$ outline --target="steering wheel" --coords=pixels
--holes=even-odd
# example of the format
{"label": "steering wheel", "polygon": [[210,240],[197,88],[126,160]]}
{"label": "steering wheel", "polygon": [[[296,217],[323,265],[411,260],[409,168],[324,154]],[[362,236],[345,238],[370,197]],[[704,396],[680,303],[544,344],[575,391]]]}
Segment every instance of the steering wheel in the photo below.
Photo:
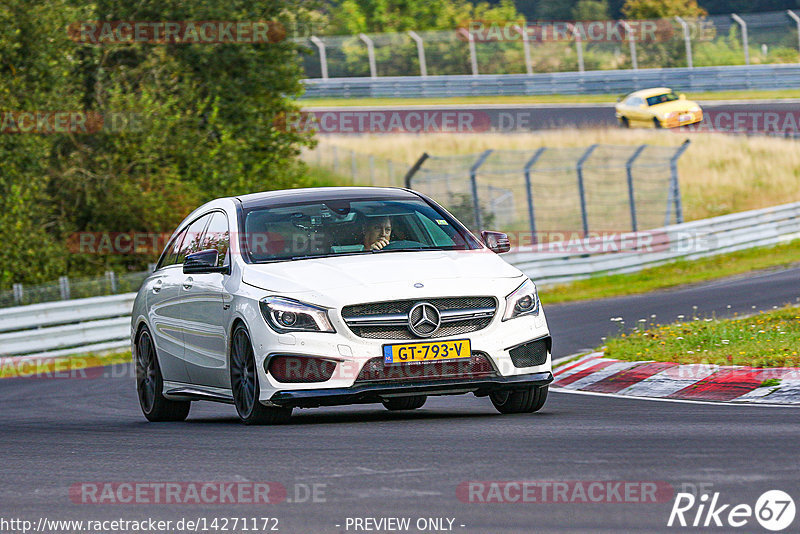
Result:
{"label": "steering wheel", "polygon": [[388,250],[408,248],[418,248],[422,249],[426,246],[422,243],[417,241],[405,240],[399,240],[391,242],[385,246],[382,250]]}

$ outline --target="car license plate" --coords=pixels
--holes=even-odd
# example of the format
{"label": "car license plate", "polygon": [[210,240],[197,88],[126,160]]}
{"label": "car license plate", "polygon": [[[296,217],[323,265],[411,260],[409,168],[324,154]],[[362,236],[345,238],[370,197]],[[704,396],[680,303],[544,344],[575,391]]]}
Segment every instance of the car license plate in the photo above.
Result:
{"label": "car license plate", "polygon": [[385,364],[391,364],[432,361],[437,360],[467,358],[471,357],[471,349],[470,340],[466,339],[458,340],[437,341],[403,344],[383,345],[384,361]]}
{"label": "car license plate", "polygon": [[679,116],[679,121],[683,123],[683,122],[687,122],[693,120],[693,115],[691,114],[683,114]]}

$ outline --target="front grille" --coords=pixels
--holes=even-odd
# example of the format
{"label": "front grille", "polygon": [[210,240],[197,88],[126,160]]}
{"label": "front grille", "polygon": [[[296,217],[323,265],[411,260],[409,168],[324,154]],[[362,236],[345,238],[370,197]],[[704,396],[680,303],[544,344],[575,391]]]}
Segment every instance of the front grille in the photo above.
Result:
{"label": "front grille", "polygon": [[451,360],[446,360],[405,364],[385,365],[383,358],[378,357],[368,360],[357,377],[356,383],[365,382],[420,380],[444,380],[487,377],[497,375],[487,355],[482,352],[474,351],[469,359]]}
{"label": "front grille", "polygon": [[494,297],[486,297],[455,297],[405,300],[370,303],[346,306],[342,310],[343,318],[353,333],[359,337],[377,339],[418,339],[408,328],[408,313],[415,304],[422,302],[433,304],[439,311],[442,317],[441,327],[430,337],[435,338],[465,334],[486,328],[492,320],[498,304]]}
{"label": "front grille", "polygon": [[548,343],[547,339],[539,339],[541,340],[532,341],[511,349],[509,352],[512,362],[516,368],[537,366],[546,363],[548,352]]}

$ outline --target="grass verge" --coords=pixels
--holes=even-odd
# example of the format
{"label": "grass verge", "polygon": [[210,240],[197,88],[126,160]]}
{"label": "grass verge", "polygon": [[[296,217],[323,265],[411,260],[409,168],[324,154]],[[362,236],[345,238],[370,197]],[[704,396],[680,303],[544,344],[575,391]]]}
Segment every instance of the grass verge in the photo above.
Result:
{"label": "grass verge", "polygon": [[691,321],[662,326],[651,325],[647,328],[638,328],[628,334],[622,333],[606,340],[605,355],[611,358],[632,361],[648,360],[686,364],[739,365],[757,367],[794,367],[799,365],[798,354],[800,347],[800,309],[792,306],[771,312],[764,312],[750,317],[719,320],[711,318],[695,318]]}
{"label": "grass verge", "polygon": [[131,352],[129,350],[120,352],[92,354],[79,354],[49,358],[27,360],[7,358],[0,358],[0,378],[21,378],[25,377],[36,378],[91,378],[95,375],[84,370],[98,368],[114,364],[131,362]]}
{"label": "grass verge", "polygon": [[545,287],[540,290],[540,297],[544,305],[573,301],[596,299],[638,294],[690,284],[704,282],[770,268],[786,267],[800,262],[800,240],[795,240],[788,243],[769,247],[761,247],[690,261],[682,260],[644,270],[637,273],[597,276],[567,284]]}
{"label": "grass verge", "polygon": [[[620,94],[600,94],[598,95],[512,95],[490,96],[440,97],[416,98],[304,98],[299,101],[303,107],[374,106],[433,105],[531,104],[607,103],[615,103]],[[800,98],[800,89],[787,89],[785,90],[769,90],[702,92],[687,94],[687,98],[694,100],[744,100]]]}

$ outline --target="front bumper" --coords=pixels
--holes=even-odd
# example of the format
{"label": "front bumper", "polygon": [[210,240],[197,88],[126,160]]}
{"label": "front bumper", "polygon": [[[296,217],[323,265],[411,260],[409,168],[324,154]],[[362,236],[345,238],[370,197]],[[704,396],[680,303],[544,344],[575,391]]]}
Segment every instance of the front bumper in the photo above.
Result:
{"label": "front bumper", "polygon": [[269,403],[279,406],[311,408],[312,407],[372,403],[380,402],[384,398],[414,395],[452,395],[472,392],[477,396],[485,396],[494,391],[521,389],[533,386],[546,386],[554,380],[550,371],[522,375],[481,377],[472,379],[438,380],[417,381],[408,384],[396,383],[364,383],[345,388],[276,391],[270,398]]}

